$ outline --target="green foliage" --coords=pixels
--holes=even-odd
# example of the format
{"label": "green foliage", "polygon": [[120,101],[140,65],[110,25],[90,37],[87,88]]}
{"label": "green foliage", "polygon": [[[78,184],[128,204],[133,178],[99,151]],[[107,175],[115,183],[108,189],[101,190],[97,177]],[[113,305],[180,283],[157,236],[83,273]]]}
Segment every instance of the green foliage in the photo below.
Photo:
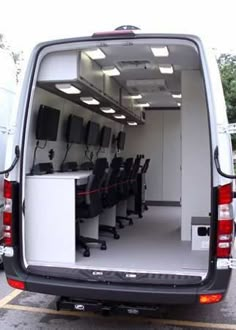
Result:
{"label": "green foliage", "polygon": [[229,122],[236,122],[236,55],[226,54],[222,54],[218,59],[218,64],[220,69],[222,82],[223,86],[226,104],[227,108],[227,111]]}
{"label": "green foliage", "polygon": [[[221,78],[224,92],[227,110],[227,113],[229,122],[234,123],[236,122],[236,55],[228,54],[222,54],[218,59],[218,63],[221,75]],[[233,149],[236,150],[236,134],[232,134],[234,135],[231,135],[232,139],[232,141]]]}

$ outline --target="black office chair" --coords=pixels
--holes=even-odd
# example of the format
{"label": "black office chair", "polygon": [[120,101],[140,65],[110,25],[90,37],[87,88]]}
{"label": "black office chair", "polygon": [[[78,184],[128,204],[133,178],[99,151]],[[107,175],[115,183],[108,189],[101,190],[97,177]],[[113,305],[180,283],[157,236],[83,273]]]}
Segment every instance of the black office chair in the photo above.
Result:
{"label": "black office chair", "polygon": [[[132,168],[132,169],[129,181],[129,196],[134,196],[137,194],[138,188],[138,184],[137,180],[140,167],[141,159],[142,157],[139,155],[137,155],[135,159],[134,164]],[[135,214],[136,214],[135,210],[128,210],[127,213],[128,215]]]}
{"label": "black office chair", "polygon": [[[120,174],[121,168],[123,161],[124,160],[120,157],[114,157],[112,161],[108,172],[105,178],[104,183],[102,188],[103,192],[102,195],[103,207],[106,208],[110,208],[117,204],[119,200],[118,199],[117,189],[118,181]],[[112,233],[115,239],[119,239],[120,237],[118,233],[117,232],[116,227],[107,225],[100,225],[99,228],[101,232],[105,232]]]}
{"label": "black office chair", "polygon": [[81,186],[76,186],[76,232],[77,244],[85,250],[83,255],[86,257],[90,257],[90,250],[87,244],[90,243],[97,243],[101,244],[101,249],[106,251],[106,242],[103,240],[80,236],[80,228],[79,223],[83,221],[90,221],[88,220],[84,220],[95,217],[101,213],[103,209],[101,197],[101,186],[103,182],[105,176],[105,172],[108,164],[106,158],[101,158],[96,160],[96,162],[94,166],[93,173],[89,176],[87,185]]}
{"label": "black office chair", "polygon": [[[118,180],[118,189],[117,194],[118,192],[118,197],[119,201],[122,201],[127,200],[130,195],[130,179],[132,171],[133,163],[133,158],[128,158],[124,163],[123,169],[120,173],[120,176]],[[117,221],[119,225],[120,228],[123,228],[124,226],[122,222],[122,220],[126,220],[129,221],[129,225],[131,225],[134,223],[133,222],[132,218],[125,216],[117,216]]]}
{"label": "black office chair", "polygon": [[[141,182],[141,185],[143,185],[145,190],[147,190],[147,188],[145,176],[149,167],[150,163],[150,159],[146,159],[144,164],[141,169],[141,179],[142,181],[145,180],[143,181],[145,182]],[[147,212],[148,208],[146,201],[144,201],[144,210],[146,210]]]}

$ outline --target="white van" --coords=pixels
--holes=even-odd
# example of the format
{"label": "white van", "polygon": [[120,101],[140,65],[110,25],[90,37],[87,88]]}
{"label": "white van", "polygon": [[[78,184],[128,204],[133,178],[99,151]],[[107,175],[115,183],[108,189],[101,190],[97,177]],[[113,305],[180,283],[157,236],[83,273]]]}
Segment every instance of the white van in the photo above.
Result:
{"label": "white van", "polygon": [[[66,297],[60,305],[82,310],[129,310],[144,311],[165,304],[215,303],[223,299],[228,286],[233,265],[232,252],[234,234],[232,205],[233,199],[232,182],[233,174],[231,140],[227,130],[228,121],[219,73],[215,59],[197,36],[180,34],[145,34],[127,29],[104,33],[97,33],[90,37],[52,41],[40,44],[33,51],[25,76],[18,109],[18,124],[13,145],[8,147],[5,167],[15,167],[7,175],[4,186],[5,202],[4,222],[5,230],[4,265],[9,284],[16,288]],[[143,190],[136,187],[146,159],[150,159],[150,165],[141,184],[146,187],[146,198],[141,198],[140,213],[134,206]]]}
{"label": "white van", "polygon": [[[7,136],[11,133],[12,129],[10,126],[10,119],[12,111],[13,103],[15,98],[16,86],[16,70],[14,62],[12,57],[7,50],[0,49],[0,151],[1,155],[0,160],[0,171],[4,168],[5,160],[6,146]],[[0,243],[3,239],[3,223],[2,214],[4,205],[3,192],[3,182],[4,178],[2,174],[0,177]],[[2,262],[2,258],[0,258],[0,267],[2,268],[3,264]]]}

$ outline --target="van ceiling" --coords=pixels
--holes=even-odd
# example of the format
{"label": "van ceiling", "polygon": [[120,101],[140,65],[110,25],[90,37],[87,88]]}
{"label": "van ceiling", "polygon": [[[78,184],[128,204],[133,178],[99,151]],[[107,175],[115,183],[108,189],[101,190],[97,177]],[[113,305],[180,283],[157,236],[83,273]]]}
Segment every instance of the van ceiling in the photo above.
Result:
{"label": "van ceiling", "polygon": [[[120,75],[112,78],[118,81],[120,85],[127,89],[130,94],[142,94],[142,102],[146,102],[150,103],[150,107],[176,107],[181,100],[172,98],[172,93],[177,94],[181,94],[181,70],[199,70],[200,66],[199,56],[197,52],[193,47],[182,45],[167,45],[169,52],[169,56],[163,57],[155,57],[152,52],[151,47],[158,47],[158,44],[148,45],[137,45],[130,44],[126,45],[99,47],[107,57],[95,61],[102,67],[111,66],[115,66],[120,70]],[[161,74],[159,67],[160,64],[172,64],[174,70],[174,74]],[[154,80],[142,83],[140,82],[134,82],[138,80]]]}

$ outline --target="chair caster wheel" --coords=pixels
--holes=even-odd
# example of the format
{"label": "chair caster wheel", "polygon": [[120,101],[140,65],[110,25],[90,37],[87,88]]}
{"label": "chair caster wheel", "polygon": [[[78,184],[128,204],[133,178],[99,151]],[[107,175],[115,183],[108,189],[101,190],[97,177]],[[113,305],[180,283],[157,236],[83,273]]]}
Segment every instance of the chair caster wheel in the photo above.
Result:
{"label": "chair caster wheel", "polygon": [[101,245],[101,250],[107,250],[106,242],[103,242]]}
{"label": "chair caster wheel", "polygon": [[121,236],[117,233],[115,233],[113,237],[115,238],[113,239],[119,239],[120,237]]}
{"label": "chair caster wheel", "polygon": [[120,223],[119,226],[120,229],[123,229],[124,227],[124,225]]}
{"label": "chair caster wheel", "polygon": [[89,250],[85,250],[83,254],[84,257],[90,257],[90,251]]}
{"label": "chair caster wheel", "polygon": [[129,223],[129,225],[133,225],[133,220],[130,220]]}

